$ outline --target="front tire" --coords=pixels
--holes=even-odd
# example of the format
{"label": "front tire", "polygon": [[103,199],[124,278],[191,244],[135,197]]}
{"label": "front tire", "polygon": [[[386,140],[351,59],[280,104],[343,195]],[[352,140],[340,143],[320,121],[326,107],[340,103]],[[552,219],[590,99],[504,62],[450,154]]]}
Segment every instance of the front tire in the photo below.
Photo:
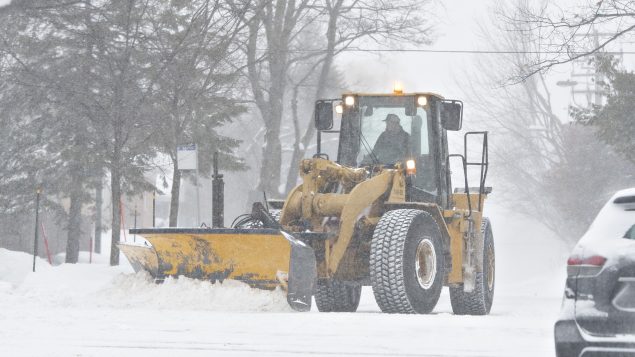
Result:
{"label": "front tire", "polygon": [[437,304],[443,284],[444,272],[444,253],[441,232],[436,222],[431,215],[423,211],[411,209],[399,209],[388,212],[382,216],[374,231],[371,245],[370,268],[371,283],[377,304],[383,312],[392,313],[417,313],[421,314],[430,313]]}
{"label": "front tire", "polygon": [[331,280],[324,282],[319,282],[315,298],[316,304],[320,312],[355,312],[357,309],[360,301],[361,293],[361,284],[346,283],[338,280]]}
{"label": "front tire", "polygon": [[487,218],[482,218],[481,233],[484,240],[483,249],[483,263],[482,272],[476,273],[475,286],[472,292],[465,292],[462,284],[454,287],[450,287],[450,297],[453,312],[458,315],[486,315],[490,312],[493,300],[495,281],[495,256],[493,235],[490,223]]}

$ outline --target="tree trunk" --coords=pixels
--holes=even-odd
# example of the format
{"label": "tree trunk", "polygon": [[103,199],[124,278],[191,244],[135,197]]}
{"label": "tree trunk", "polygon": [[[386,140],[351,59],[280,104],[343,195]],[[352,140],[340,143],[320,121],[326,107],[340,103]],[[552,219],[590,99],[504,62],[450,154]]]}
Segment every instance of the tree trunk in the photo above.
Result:
{"label": "tree trunk", "polygon": [[112,202],[112,237],[111,244],[110,265],[112,266],[119,265],[119,250],[116,245],[120,240],[121,227],[120,214],[121,190],[121,174],[116,164],[113,164],[111,171],[111,180]]}
{"label": "tree trunk", "polygon": [[298,86],[296,85],[293,91],[293,97],[291,105],[292,111],[292,116],[294,127],[294,140],[293,152],[291,160],[285,188],[285,193],[289,192],[296,186],[298,175],[299,167],[299,163],[302,157],[300,157],[301,152],[300,147],[300,142],[301,138],[300,133],[300,124],[298,112]]}
{"label": "tree trunk", "polygon": [[283,107],[282,105],[286,83],[284,76],[284,72],[281,67],[285,66],[278,61],[272,61],[277,69],[272,71],[272,74],[276,74],[272,80],[272,84],[269,91],[269,103],[268,110],[261,110],[266,127],[265,140],[265,145],[263,149],[262,165],[260,172],[260,178],[259,191],[265,191],[269,196],[278,198],[280,195],[279,188],[281,176],[282,152],[280,138],[280,130],[283,112]]}
{"label": "tree trunk", "polygon": [[94,239],[95,253],[100,254],[101,252],[101,244],[102,222],[103,190],[103,183],[101,175],[98,178],[97,184],[95,190],[95,224]]}
{"label": "tree trunk", "polygon": [[177,160],[173,160],[174,165],[174,169],[172,181],[171,198],[170,206],[169,227],[176,227],[178,222],[179,201],[180,197],[180,189],[181,173],[179,169]]}
{"label": "tree trunk", "polygon": [[[314,101],[320,99],[324,94],[328,80],[329,73],[335,56],[335,48],[337,24],[337,19],[341,12],[342,0],[335,2],[334,7],[329,9],[330,14],[328,27],[326,35],[327,39],[327,47],[315,94]],[[287,176],[286,187],[286,192],[290,192],[291,189],[296,186],[299,174],[298,167],[300,160],[305,156],[306,150],[314,136],[315,130],[313,123],[309,122],[307,129],[301,140],[301,144],[294,145],[294,149],[292,157],[291,166]],[[308,115],[309,119],[312,116]]]}
{"label": "tree trunk", "polygon": [[278,122],[268,127],[265,136],[265,146],[263,149],[262,166],[260,172],[260,179],[259,190],[264,191],[271,197],[276,197],[280,196],[278,188],[280,181],[281,159],[281,146],[279,137],[280,131],[280,120],[276,120]]}
{"label": "tree trunk", "polygon": [[82,186],[80,181],[77,177],[77,174],[73,174],[71,181],[70,203],[66,251],[65,263],[77,263],[79,255],[81,231],[81,213],[82,201],[81,203]]}

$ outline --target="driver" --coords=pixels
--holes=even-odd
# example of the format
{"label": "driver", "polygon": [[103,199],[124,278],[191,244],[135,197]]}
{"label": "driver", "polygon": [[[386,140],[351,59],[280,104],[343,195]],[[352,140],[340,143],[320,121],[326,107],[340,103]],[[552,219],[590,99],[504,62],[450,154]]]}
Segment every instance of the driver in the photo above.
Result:
{"label": "driver", "polygon": [[407,157],[408,153],[409,134],[404,130],[400,124],[400,118],[395,114],[388,114],[384,120],[386,123],[386,127],[385,131],[381,133],[373,148],[373,152],[381,163],[386,164],[394,164],[398,161],[403,160]]}

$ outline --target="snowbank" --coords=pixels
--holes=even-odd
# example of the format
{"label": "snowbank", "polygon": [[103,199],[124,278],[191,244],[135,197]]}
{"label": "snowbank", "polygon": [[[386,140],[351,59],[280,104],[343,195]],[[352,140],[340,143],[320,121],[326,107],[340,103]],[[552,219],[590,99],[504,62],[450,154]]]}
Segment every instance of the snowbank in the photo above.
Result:
{"label": "snowbank", "polygon": [[243,283],[235,281],[226,281],[221,284],[216,284],[182,277],[178,279],[167,279],[163,284],[156,284],[150,276],[141,274],[121,274],[116,277],[111,285],[100,292],[104,305],[114,305],[125,308],[181,309],[220,311],[246,311],[257,312],[292,311],[288,306],[285,293],[281,290],[269,291],[254,289]]}
{"label": "snowbank", "polygon": [[[32,273],[33,265],[33,256],[28,253],[11,251],[0,247],[0,290],[12,288],[22,283],[26,276]],[[50,269],[50,266],[47,261],[39,258],[37,258],[36,265],[37,271]]]}

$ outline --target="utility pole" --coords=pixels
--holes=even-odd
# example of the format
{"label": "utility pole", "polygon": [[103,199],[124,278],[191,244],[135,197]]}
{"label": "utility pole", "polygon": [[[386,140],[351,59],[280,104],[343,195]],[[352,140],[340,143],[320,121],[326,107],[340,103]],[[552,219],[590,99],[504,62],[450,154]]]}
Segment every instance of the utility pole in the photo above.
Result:
{"label": "utility pole", "polygon": [[[595,66],[588,66],[588,57],[582,58],[572,62],[571,80],[558,82],[558,85],[567,86],[571,86],[571,94],[573,102],[576,106],[590,108],[592,105],[599,106],[603,105],[603,98],[608,94],[600,87],[600,83],[604,81],[604,76],[598,70],[598,64],[602,56],[602,52],[598,52],[593,55],[595,62]],[[594,48],[599,47],[599,39],[607,37],[614,36],[614,34],[608,33],[599,33],[594,30],[592,39]],[[579,105],[575,99],[576,94],[581,94],[585,95],[586,105]],[[585,84],[585,89],[576,90],[574,86],[578,84]],[[580,34],[576,37],[586,37],[589,35],[584,34]]]}

